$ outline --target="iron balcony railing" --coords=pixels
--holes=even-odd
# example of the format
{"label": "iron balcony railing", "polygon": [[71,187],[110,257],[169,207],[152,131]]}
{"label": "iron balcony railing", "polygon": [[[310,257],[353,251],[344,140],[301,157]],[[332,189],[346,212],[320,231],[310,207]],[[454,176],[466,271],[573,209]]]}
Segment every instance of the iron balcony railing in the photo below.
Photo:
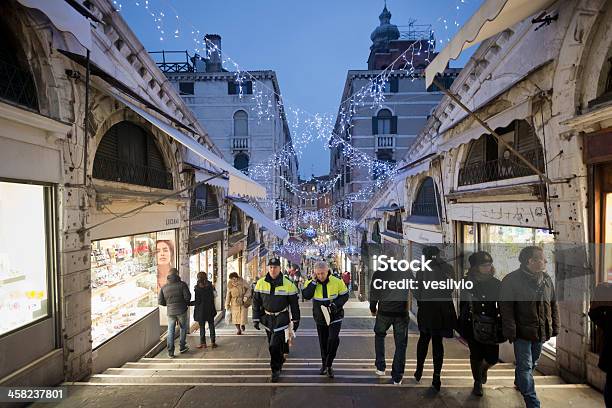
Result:
{"label": "iron balcony railing", "polygon": [[[190,62],[192,59],[187,51],[169,51],[163,50],[161,51],[150,51],[149,53],[154,60],[160,70],[165,73],[175,73],[194,72],[194,65]],[[173,59],[170,62],[167,58]]]}
{"label": "iron balcony railing", "polygon": [[173,189],[172,175],[171,173],[163,171],[146,166],[139,165],[112,158],[103,157],[98,155],[95,159],[93,173],[93,177],[99,179],[124,183],[140,185],[156,188],[169,189]]}
{"label": "iron balcony railing", "polygon": [[414,202],[412,205],[411,215],[414,216],[439,217],[439,210],[436,202],[428,202],[424,203]]}
{"label": "iron balcony railing", "polygon": [[[536,174],[532,170],[516,157],[504,158],[495,160],[467,165],[462,167],[459,172],[458,185],[461,186],[477,184],[494,181],[527,176]],[[521,154],[540,171],[544,171],[544,161],[542,149],[539,148],[527,151]]]}
{"label": "iron balcony railing", "polygon": [[32,75],[28,70],[24,69],[17,65],[4,59],[0,59],[0,98],[1,98],[38,111],[38,105],[36,87]]}
{"label": "iron balcony railing", "polygon": [[206,220],[215,219],[219,218],[219,211],[218,207],[212,208],[206,208],[205,200],[196,199],[191,201],[190,216],[190,221],[199,221]]}
{"label": "iron balcony railing", "polygon": [[236,150],[245,150],[249,148],[249,141],[248,137],[234,137],[232,140],[232,148]]}

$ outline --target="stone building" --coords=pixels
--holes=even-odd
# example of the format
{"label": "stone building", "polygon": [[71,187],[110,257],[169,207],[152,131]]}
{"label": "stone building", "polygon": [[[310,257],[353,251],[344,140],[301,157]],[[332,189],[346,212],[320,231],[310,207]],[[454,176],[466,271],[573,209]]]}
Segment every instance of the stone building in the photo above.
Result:
{"label": "stone building", "polygon": [[[598,282],[610,281],[610,257],[602,245],[609,242],[610,212],[606,211],[611,190],[607,177],[612,144],[610,140],[612,80],[612,26],[612,3],[608,1],[549,2],[548,7],[510,27],[502,27],[498,33],[483,41],[449,89],[533,166],[537,172],[508,150],[449,97],[444,97],[398,167],[400,173],[370,200],[360,220],[362,229],[353,233],[365,242],[377,239],[384,249],[385,231],[397,232],[388,227],[389,220],[402,212],[378,211],[379,207],[397,205],[404,208],[400,239],[392,238],[409,257],[418,256],[423,245],[450,243],[445,256],[453,262],[459,274],[466,270],[465,257],[479,248],[491,252],[500,279],[518,266],[517,253],[525,245],[541,245],[546,253],[549,272],[554,279],[560,307],[560,334],[545,345],[539,369],[545,372],[557,372],[569,382],[587,382],[602,389],[605,376],[597,367],[598,333],[586,315],[592,289]],[[511,346],[503,344],[501,359],[512,362]],[[396,189],[403,192],[400,197],[395,196]],[[459,34],[453,41],[463,41]]]}
{"label": "stone building", "polygon": [[298,162],[292,147],[292,140],[281,97],[281,92],[275,72],[270,70],[252,71],[229,71],[222,67],[223,56],[220,35],[210,34],[205,37],[207,50],[206,57],[184,55],[162,51],[152,53],[159,66],[201,123],[206,123],[208,134],[228,162],[233,163],[235,167],[251,175],[268,189],[268,200],[257,200],[267,217],[277,220],[284,217],[284,207],[295,207],[298,203],[291,187],[297,185],[298,173]]}
{"label": "stone building", "polygon": [[[390,22],[391,14],[385,6],[379,18],[381,23],[371,34],[372,45],[370,51],[367,70],[350,70],[347,75],[333,137],[330,143],[330,177],[341,176],[333,192],[332,202],[339,205],[342,218],[358,218],[369,197],[365,192],[372,189],[373,183],[403,158],[434,108],[441,101],[442,93],[434,90],[427,92],[422,74],[430,59],[434,58],[433,45],[433,35],[430,27],[411,25],[402,30]],[[386,163],[382,168],[347,158],[347,152],[354,150],[370,158],[369,162]],[[368,94],[368,87],[377,86],[383,88],[384,100],[377,105]],[[458,69],[446,69],[444,82],[449,85],[457,74]]]}
{"label": "stone building", "polygon": [[[220,204],[227,193],[262,196],[265,190],[221,159],[219,150],[115,9],[110,0],[87,1],[85,7],[75,3],[10,0],[0,4],[0,18],[2,30],[0,94],[0,299],[0,354],[2,358],[0,381],[2,385],[54,385],[66,380],[77,380],[141,356],[164,339],[165,312],[157,306],[157,293],[171,267],[178,267],[182,278],[191,285],[190,257],[194,236],[190,234],[190,212],[198,206],[198,194],[191,193],[199,171],[214,174],[224,170],[227,177],[210,180],[201,185]],[[219,254],[211,268],[222,295],[225,274]],[[198,171],[186,164],[187,150],[201,158]],[[224,223],[227,214],[218,208],[211,222]]]}

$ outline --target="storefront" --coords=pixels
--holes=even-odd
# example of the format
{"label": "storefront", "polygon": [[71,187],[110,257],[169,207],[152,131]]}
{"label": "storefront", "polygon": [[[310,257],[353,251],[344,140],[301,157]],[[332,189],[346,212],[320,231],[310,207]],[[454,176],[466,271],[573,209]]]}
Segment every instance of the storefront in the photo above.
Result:
{"label": "storefront", "polygon": [[124,330],[158,309],[158,291],[165,283],[170,269],[177,267],[176,230],[164,231],[93,241],[91,255],[91,269],[92,295],[91,302],[92,324],[92,347],[95,349]]}
{"label": "storefront", "polygon": [[221,244],[218,240],[217,242],[190,255],[190,278],[189,285],[192,289],[197,283],[197,274],[201,272],[205,273],[215,289],[216,293],[215,302],[215,306],[217,310],[222,310],[222,302],[221,295],[223,292],[223,279],[221,275],[220,260]]}
{"label": "storefront", "polygon": [[[467,272],[469,265],[468,258],[471,253],[481,250],[489,252],[492,256],[496,277],[501,280],[509,273],[518,269],[520,265],[518,257],[521,249],[527,246],[538,246],[543,249],[547,262],[547,272],[555,283],[555,244],[554,235],[547,229],[483,223],[473,223],[459,222],[458,226],[459,242],[457,249],[458,268],[462,269],[462,273]],[[556,349],[556,338],[552,337],[544,346],[547,351],[554,353]]]}

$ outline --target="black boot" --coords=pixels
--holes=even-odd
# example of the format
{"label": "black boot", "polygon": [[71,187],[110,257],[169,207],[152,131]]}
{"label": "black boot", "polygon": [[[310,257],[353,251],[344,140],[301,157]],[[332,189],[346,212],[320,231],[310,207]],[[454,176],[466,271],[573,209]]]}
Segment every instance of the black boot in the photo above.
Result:
{"label": "black boot", "polygon": [[319,375],[325,375],[327,372],[327,368],[328,367],[322,366],[319,371]]}
{"label": "black boot", "polygon": [[478,381],[474,381],[473,390],[472,389],[472,394],[479,397],[483,396],[483,392],[482,383]]}
{"label": "black boot", "polygon": [[436,391],[440,391],[441,387],[441,378],[440,374],[435,374],[433,375],[432,384],[432,388]]}
{"label": "black boot", "polygon": [[419,383],[422,377],[423,370],[423,366],[421,366],[417,365],[416,372],[415,370],[414,377],[417,383]]}
{"label": "black boot", "polygon": [[481,373],[481,380],[482,384],[486,384],[487,380],[487,373],[488,371],[493,365],[490,364],[485,361],[483,361],[480,369]]}
{"label": "black boot", "polygon": [[484,383],[484,382],[482,378],[482,360],[478,360],[471,358],[470,359],[470,363],[472,375],[475,382]]}

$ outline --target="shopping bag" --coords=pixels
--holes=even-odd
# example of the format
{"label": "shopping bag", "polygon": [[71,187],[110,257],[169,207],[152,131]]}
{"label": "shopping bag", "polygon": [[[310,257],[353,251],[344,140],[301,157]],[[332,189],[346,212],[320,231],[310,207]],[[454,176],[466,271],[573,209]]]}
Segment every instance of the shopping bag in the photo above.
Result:
{"label": "shopping bag", "polygon": [[227,324],[231,324],[232,318],[231,308],[226,310],[225,319],[225,323]]}

